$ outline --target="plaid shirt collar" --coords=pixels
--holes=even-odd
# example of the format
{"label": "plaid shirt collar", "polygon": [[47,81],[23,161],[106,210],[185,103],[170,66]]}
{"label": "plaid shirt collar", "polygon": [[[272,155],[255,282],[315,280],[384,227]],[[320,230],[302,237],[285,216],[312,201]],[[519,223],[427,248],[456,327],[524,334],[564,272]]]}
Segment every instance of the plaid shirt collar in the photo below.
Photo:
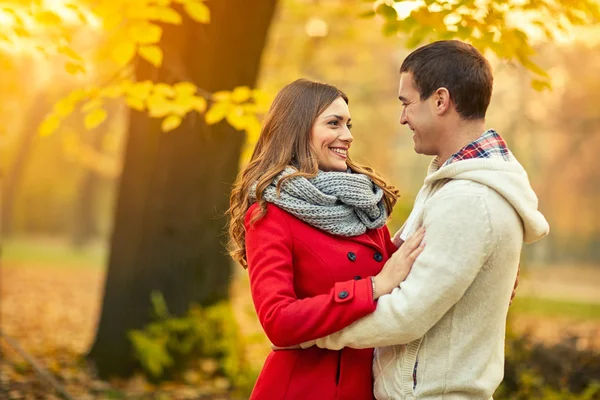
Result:
{"label": "plaid shirt collar", "polygon": [[477,139],[461,149],[461,150],[451,156],[441,167],[463,160],[477,158],[490,158],[501,159],[508,162],[510,159],[508,148],[503,138],[494,130],[487,130]]}

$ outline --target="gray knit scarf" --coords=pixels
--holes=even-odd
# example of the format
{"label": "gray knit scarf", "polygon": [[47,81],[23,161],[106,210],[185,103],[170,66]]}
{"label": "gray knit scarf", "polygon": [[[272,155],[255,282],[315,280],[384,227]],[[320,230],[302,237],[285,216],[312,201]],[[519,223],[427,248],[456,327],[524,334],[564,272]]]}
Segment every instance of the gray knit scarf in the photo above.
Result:
{"label": "gray knit scarf", "polygon": [[[373,229],[383,227],[388,217],[383,198],[384,191],[378,186],[366,175],[348,172],[327,172],[319,171],[316,177],[308,179],[304,177],[294,177],[286,180],[282,183],[279,197],[276,192],[276,185],[282,178],[297,171],[293,167],[288,167],[263,191],[263,197],[266,201],[274,204],[305,222],[315,227],[332,234],[348,237],[361,235],[368,229]],[[249,195],[252,200],[256,200],[256,183],[251,187]]]}

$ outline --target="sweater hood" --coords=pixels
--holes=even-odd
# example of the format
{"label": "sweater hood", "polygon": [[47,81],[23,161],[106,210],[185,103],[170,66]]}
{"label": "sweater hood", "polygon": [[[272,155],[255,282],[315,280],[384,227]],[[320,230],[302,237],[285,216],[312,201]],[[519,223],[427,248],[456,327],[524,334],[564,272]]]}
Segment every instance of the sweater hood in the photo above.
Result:
{"label": "sweater hood", "polygon": [[438,181],[447,179],[472,181],[486,186],[496,191],[509,202],[521,218],[524,229],[524,243],[532,243],[546,236],[549,232],[549,225],[545,218],[538,209],[538,199],[530,184],[527,173],[511,153],[509,161],[495,158],[475,158],[452,163],[441,168],[438,167],[437,159],[433,160],[429,167],[428,174],[425,180],[425,185],[431,185]]}

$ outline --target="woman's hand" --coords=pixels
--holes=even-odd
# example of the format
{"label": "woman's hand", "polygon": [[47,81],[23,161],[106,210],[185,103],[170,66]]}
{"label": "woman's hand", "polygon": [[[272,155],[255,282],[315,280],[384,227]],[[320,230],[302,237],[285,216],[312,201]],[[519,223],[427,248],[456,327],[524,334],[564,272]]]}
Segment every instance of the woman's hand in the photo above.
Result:
{"label": "woman's hand", "polygon": [[402,245],[391,257],[386,263],[380,273],[374,277],[375,281],[375,289],[374,300],[385,294],[389,294],[396,287],[408,276],[414,262],[418,256],[423,251],[425,244],[423,241],[425,230],[423,226],[409,238]]}

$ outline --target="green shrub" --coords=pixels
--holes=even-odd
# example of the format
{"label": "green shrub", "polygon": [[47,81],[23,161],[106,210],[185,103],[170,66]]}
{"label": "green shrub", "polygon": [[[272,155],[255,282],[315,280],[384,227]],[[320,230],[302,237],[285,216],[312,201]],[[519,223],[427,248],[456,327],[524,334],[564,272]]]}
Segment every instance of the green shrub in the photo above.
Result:
{"label": "green shrub", "polygon": [[577,345],[579,340],[575,337],[568,337],[558,344],[550,346],[535,342],[529,335],[518,335],[510,330],[510,323],[507,335],[505,369],[504,381],[493,397],[497,400],[591,400],[600,400],[600,354],[592,349],[579,349]]}
{"label": "green shrub", "polygon": [[163,297],[160,293],[153,293],[152,300],[154,313],[153,321],[143,329],[130,331],[129,336],[141,368],[149,380],[156,382],[167,380],[185,380],[186,372],[193,371],[204,380],[211,380],[219,377],[226,378],[239,394],[249,394],[256,379],[256,372],[252,371],[245,355],[245,347],[229,302],[221,302],[209,307],[191,306],[186,315],[179,317],[170,315]]}

